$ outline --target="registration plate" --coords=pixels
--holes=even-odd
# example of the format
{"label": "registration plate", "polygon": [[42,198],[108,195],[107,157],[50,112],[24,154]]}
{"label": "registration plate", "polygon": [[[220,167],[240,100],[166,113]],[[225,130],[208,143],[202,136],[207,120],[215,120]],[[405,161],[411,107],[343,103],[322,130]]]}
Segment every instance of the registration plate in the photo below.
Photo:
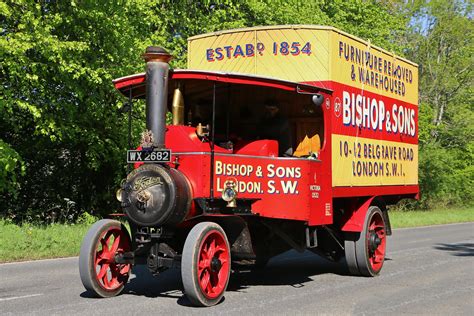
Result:
{"label": "registration plate", "polygon": [[148,151],[144,150],[127,150],[127,163],[134,163],[141,162],[145,163],[166,162],[171,162],[171,150],[167,149],[161,149],[157,150]]}

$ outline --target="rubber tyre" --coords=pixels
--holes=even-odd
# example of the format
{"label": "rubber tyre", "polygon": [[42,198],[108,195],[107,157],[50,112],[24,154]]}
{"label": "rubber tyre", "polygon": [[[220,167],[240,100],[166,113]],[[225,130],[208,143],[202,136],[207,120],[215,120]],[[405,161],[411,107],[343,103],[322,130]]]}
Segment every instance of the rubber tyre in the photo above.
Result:
{"label": "rubber tyre", "polygon": [[[215,223],[211,222],[202,222],[193,227],[187,237],[185,242],[182,256],[181,267],[182,280],[185,293],[187,297],[194,306],[212,306],[220,302],[228,285],[230,274],[231,256],[229,243],[226,235],[222,227]],[[219,258],[222,265],[217,272],[211,272],[210,268],[201,268],[201,272],[199,272],[200,267],[199,264],[206,265],[203,261],[208,256],[210,249],[209,243],[213,237],[220,240],[218,242],[220,250],[216,247],[215,253],[212,257]],[[209,295],[202,289],[200,281],[204,278],[204,273],[209,273],[209,283],[212,289],[218,289],[214,292]],[[217,286],[214,287],[211,281],[212,279],[217,280]]]}
{"label": "rubber tyre", "polygon": [[[86,290],[90,291],[95,295],[103,298],[116,296],[121,292],[128,280],[131,268],[131,264],[123,264],[119,265],[115,264],[114,259],[116,253],[130,251],[131,247],[131,242],[129,234],[127,230],[119,221],[107,219],[102,219],[92,225],[83,240],[80,251],[79,262],[79,271],[81,280]],[[116,236],[121,235],[117,244],[116,251],[113,252],[114,244],[110,237],[106,239],[111,240],[110,251],[106,251],[108,259],[102,259],[97,257],[103,255],[104,251],[101,243],[109,234],[114,236],[114,241],[116,240]],[[107,284],[105,283],[104,278],[99,279],[100,269],[104,267]],[[108,279],[112,279],[110,284]],[[107,261],[103,264],[99,263]]]}
{"label": "rubber tyre", "polygon": [[349,271],[352,275],[360,275],[359,268],[357,263],[356,254],[356,243],[355,245],[356,236],[360,235],[360,233],[346,233],[344,244],[345,250],[345,257],[346,261]]}
{"label": "rubber tyre", "polygon": [[[363,229],[361,233],[351,234],[347,234],[345,242],[345,248],[346,260],[350,272],[354,275],[358,275],[370,277],[377,276],[381,271],[385,257],[386,241],[386,225],[382,211],[376,206],[370,206],[365,217]],[[380,244],[377,246],[375,251],[369,251],[370,235],[374,231],[380,239]]]}

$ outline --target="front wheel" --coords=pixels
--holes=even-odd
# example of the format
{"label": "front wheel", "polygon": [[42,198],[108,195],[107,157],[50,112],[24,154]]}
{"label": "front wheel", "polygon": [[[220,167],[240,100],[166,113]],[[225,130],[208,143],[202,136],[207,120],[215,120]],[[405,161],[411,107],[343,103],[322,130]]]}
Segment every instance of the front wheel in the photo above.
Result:
{"label": "front wheel", "polygon": [[223,229],[218,224],[211,222],[202,222],[193,227],[187,237],[185,242],[182,256],[181,269],[182,279],[185,293],[188,298],[194,305],[201,306],[211,306],[217,304],[222,298],[229,282],[231,261],[230,249],[227,237]]}
{"label": "front wheel", "polygon": [[131,267],[131,264],[119,264],[115,263],[115,255],[130,251],[131,247],[131,243],[129,234],[125,227],[119,222],[115,220],[104,219],[97,222],[90,228],[83,241],[81,247],[79,259],[79,269],[81,280],[85,288],[89,291],[100,297],[110,297],[118,295],[123,289],[128,280]]}
{"label": "front wheel", "polygon": [[386,227],[382,211],[376,206],[370,206],[366,215],[362,232],[346,236],[345,245],[345,249],[346,261],[351,274],[355,275],[370,276],[375,276],[379,274],[382,268],[385,259],[386,243]]}

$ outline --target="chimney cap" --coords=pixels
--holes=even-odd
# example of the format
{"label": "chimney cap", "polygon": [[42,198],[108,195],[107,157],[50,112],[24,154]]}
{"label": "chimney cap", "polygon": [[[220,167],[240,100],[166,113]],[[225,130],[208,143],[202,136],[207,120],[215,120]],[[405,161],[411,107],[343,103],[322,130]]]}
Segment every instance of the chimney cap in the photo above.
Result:
{"label": "chimney cap", "polygon": [[143,58],[144,58],[146,62],[153,61],[165,62],[168,63],[172,58],[171,54],[168,53],[164,48],[157,46],[148,46],[146,49],[145,54],[143,54]]}

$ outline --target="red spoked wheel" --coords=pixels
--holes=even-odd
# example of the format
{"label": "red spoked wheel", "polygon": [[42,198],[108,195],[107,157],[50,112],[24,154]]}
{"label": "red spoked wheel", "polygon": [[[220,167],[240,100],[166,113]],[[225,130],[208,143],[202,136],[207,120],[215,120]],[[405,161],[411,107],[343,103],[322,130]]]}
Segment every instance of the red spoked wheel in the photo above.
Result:
{"label": "red spoked wheel", "polygon": [[382,211],[376,206],[369,207],[365,220],[363,231],[359,234],[348,235],[345,241],[345,250],[346,260],[349,269],[352,274],[356,275],[371,276],[375,276],[379,274],[382,268],[385,259],[386,245],[386,227]]}
{"label": "red spoked wheel", "polygon": [[368,264],[372,273],[378,274],[382,268],[384,261],[385,257],[386,243],[386,236],[385,225],[382,214],[381,212],[374,212],[369,220],[368,224],[368,228],[366,234],[366,250],[368,254]]}
{"label": "red spoked wheel", "polygon": [[185,292],[189,300],[194,304],[198,306],[211,306],[216,304],[221,300],[229,282],[231,263],[231,257],[229,244],[225,232],[218,224],[210,222],[204,222],[198,224],[191,230],[186,239],[183,251],[181,267],[183,284]]}
{"label": "red spoked wheel", "polygon": [[79,259],[79,270],[82,282],[85,288],[100,297],[110,297],[118,295],[123,289],[128,280],[131,267],[131,264],[119,264],[115,262],[115,256],[131,250],[131,243],[129,234],[125,227],[119,222],[114,220],[105,219],[97,222],[90,228],[83,241],[81,248]]}

